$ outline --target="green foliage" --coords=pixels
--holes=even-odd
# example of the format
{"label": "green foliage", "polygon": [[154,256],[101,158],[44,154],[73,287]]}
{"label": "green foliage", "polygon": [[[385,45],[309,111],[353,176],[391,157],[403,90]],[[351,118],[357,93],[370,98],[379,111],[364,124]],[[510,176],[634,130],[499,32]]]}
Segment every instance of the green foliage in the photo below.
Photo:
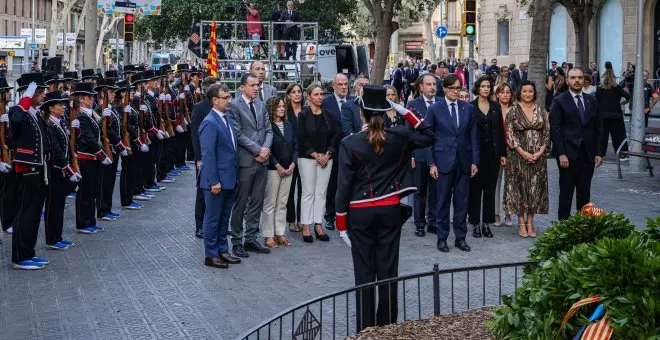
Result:
{"label": "green foliage", "polygon": [[539,237],[534,246],[529,252],[531,261],[548,260],[557,256],[560,252],[567,251],[577,245],[584,243],[592,243],[604,238],[625,238],[634,230],[635,226],[620,213],[615,213],[602,216],[591,217],[578,213],[565,220],[555,222],[543,233]]}
{"label": "green foliage", "polygon": [[[512,296],[503,298],[504,306],[494,311],[494,320],[488,323],[498,339],[553,339],[558,331],[563,316],[576,301],[592,296],[600,296],[608,314],[617,339],[657,339],[660,335],[660,306],[660,286],[658,275],[660,271],[660,244],[639,232],[634,232],[626,238],[622,239],[605,238],[593,244],[582,244],[547,261],[540,267],[525,276],[522,286]],[[593,308],[583,307],[569,322],[560,335],[563,339],[571,338],[586,320]]]}
{"label": "green foliage", "polygon": [[659,241],[660,241],[660,217],[656,217],[656,219],[654,219],[647,217],[647,229],[643,231],[643,234],[648,237],[649,237],[650,240]]}

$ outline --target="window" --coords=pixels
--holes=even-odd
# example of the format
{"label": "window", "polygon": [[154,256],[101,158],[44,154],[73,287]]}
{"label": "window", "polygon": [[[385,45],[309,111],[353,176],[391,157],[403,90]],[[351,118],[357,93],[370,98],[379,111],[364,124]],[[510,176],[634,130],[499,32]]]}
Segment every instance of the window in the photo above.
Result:
{"label": "window", "polygon": [[454,39],[448,40],[450,39],[446,40],[445,41],[446,47],[457,47],[458,45],[458,40],[452,40]]}
{"label": "window", "polygon": [[505,55],[509,55],[509,20],[498,21],[498,55],[502,56]]}
{"label": "window", "polygon": [[77,19],[77,15],[73,13],[70,13],[70,27],[69,31],[74,33],[76,24]]}

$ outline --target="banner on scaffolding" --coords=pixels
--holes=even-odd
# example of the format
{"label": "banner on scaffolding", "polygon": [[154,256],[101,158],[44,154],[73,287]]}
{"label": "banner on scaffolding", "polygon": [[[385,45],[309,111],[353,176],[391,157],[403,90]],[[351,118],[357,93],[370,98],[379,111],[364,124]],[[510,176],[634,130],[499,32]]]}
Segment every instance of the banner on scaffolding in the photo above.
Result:
{"label": "banner on scaffolding", "polygon": [[[148,16],[153,15],[161,15],[161,6],[162,0],[136,0],[126,1],[104,0],[97,0],[97,15],[108,15],[112,16],[123,15],[123,13],[131,13]],[[131,6],[126,7],[127,4]]]}
{"label": "banner on scaffolding", "polygon": [[207,76],[218,76],[218,63],[217,52],[216,37],[217,31],[216,33],[217,26],[214,20],[211,26],[209,46],[209,50],[207,59],[206,64],[206,70]]}

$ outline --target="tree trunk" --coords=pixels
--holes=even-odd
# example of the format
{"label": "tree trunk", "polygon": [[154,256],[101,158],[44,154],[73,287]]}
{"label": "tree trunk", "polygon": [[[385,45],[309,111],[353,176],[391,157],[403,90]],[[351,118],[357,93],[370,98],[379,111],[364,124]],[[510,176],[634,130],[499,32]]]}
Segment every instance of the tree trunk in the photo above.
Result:
{"label": "tree trunk", "polygon": [[592,17],[587,15],[580,15],[580,17],[572,18],[576,37],[575,66],[584,70],[588,67],[589,63],[589,27]]}
{"label": "tree trunk", "polygon": [[84,68],[93,68],[95,65],[95,48],[98,40],[97,33],[97,22],[98,20],[96,8],[96,1],[92,1],[86,0],[83,10],[85,13],[85,30],[84,39],[85,43],[84,48],[84,58],[83,62]]}
{"label": "tree trunk", "polygon": [[72,51],[71,58],[69,58],[69,63],[70,71],[77,71],[76,65],[77,63],[77,38],[80,32],[85,21],[86,13],[85,8],[88,2],[90,2],[93,0],[85,0],[85,2],[83,5],[83,9],[76,25],[74,32],[76,39],[72,47]]}
{"label": "tree trunk", "polygon": [[[59,28],[59,24],[58,1],[56,0],[52,0],[51,5],[52,3],[51,10],[51,20],[49,29],[48,52],[49,57],[55,56],[57,48],[57,36]],[[65,36],[62,37],[65,39]]]}
{"label": "tree trunk", "polygon": [[375,51],[374,66],[372,72],[371,84],[382,84],[389,54],[389,48],[391,37],[393,31],[391,22],[389,23],[383,23],[377,26],[375,44]]}
{"label": "tree trunk", "polygon": [[545,87],[547,75],[547,70],[548,64],[547,59],[549,51],[549,34],[551,18],[551,6],[554,0],[538,0],[534,6],[533,20],[532,25],[531,41],[535,43],[530,44],[529,59],[529,79],[533,81],[537,84],[537,104],[545,108],[545,100],[546,94]]}
{"label": "tree trunk", "polygon": [[436,7],[434,2],[433,8],[427,9],[427,15],[425,16],[425,20],[424,25],[429,54],[429,59],[433,64],[437,63],[437,58],[435,52],[434,44],[433,39],[433,33],[434,35],[433,29],[431,26],[432,17]]}
{"label": "tree trunk", "polygon": [[99,33],[98,41],[96,47],[96,68],[103,67],[103,61],[101,58],[104,40],[105,35],[112,30],[121,17],[115,16],[110,19],[110,17],[106,15],[103,19]]}

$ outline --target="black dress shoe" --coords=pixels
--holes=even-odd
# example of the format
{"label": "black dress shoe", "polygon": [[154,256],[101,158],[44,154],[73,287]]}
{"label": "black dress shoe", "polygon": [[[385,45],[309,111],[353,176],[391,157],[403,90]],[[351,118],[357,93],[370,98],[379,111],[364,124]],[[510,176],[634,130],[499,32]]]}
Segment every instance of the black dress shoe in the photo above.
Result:
{"label": "black dress shoe", "polygon": [[455,247],[461,250],[466,252],[470,252],[471,249],[470,248],[467,244],[464,239],[457,239],[455,242]]}
{"label": "black dress shoe", "polygon": [[204,238],[203,234],[203,230],[201,229],[197,229],[195,233],[195,236],[200,239],[203,239]]}
{"label": "black dress shoe", "polygon": [[437,230],[435,225],[427,225],[427,232],[433,234],[437,234]]}
{"label": "black dress shoe", "polygon": [[422,237],[424,237],[426,233],[425,232],[424,227],[417,227],[415,232],[415,236]]}
{"label": "black dress shoe", "polygon": [[235,256],[243,258],[245,258],[249,257],[249,255],[245,249],[242,244],[237,244],[232,247],[232,251],[234,255]]}
{"label": "black dress shoe", "polygon": [[229,253],[224,253],[220,255],[220,259],[229,264],[237,264],[241,263],[241,259],[230,255]]}
{"label": "black dress shoe", "polygon": [[473,224],[473,232],[472,236],[475,238],[481,238],[482,236],[481,230],[479,225],[477,224]]}
{"label": "black dress shoe", "polygon": [[205,257],[205,259],[204,264],[211,267],[224,269],[228,267],[228,263],[219,258],[213,258]]}
{"label": "black dress shoe", "polygon": [[449,252],[449,248],[446,242],[446,240],[438,240],[437,243],[437,249],[442,252],[446,253]]}
{"label": "black dress shoe", "polygon": [[325,228],[328,230],[334,230],[335,228],[335,223],[334,221],[330,221],[326,220],[325,223]]}
{"label": "black dress shoe", "polygon": [[481,232],[485,238],[492,238],[493,236],[492,232],[490,228],[490,225],[486,223],[485,222],[482,226],[482,228]]}
{"label": "black dress shoe", "polygon": [[265,247],[255,240],[249,240],[251,241],[247,241],[244,245],[244,248],[248,251],[264,254],[270,253],[271,251],[269,248]]}
{"label": "black dress shoe", "polygon": [[[321,241],[328,242],[330,240],[328,235],[326,234],[320,234],[315,230],[314,232],[317,239]],[[334,225],[333,228],[334,230]]]}
{"label": "black dress shoe", "polygon": [[307,236],[303,235],[303,242],[308,243],[312,243],[314,242],[314,238],[310,235]]}

